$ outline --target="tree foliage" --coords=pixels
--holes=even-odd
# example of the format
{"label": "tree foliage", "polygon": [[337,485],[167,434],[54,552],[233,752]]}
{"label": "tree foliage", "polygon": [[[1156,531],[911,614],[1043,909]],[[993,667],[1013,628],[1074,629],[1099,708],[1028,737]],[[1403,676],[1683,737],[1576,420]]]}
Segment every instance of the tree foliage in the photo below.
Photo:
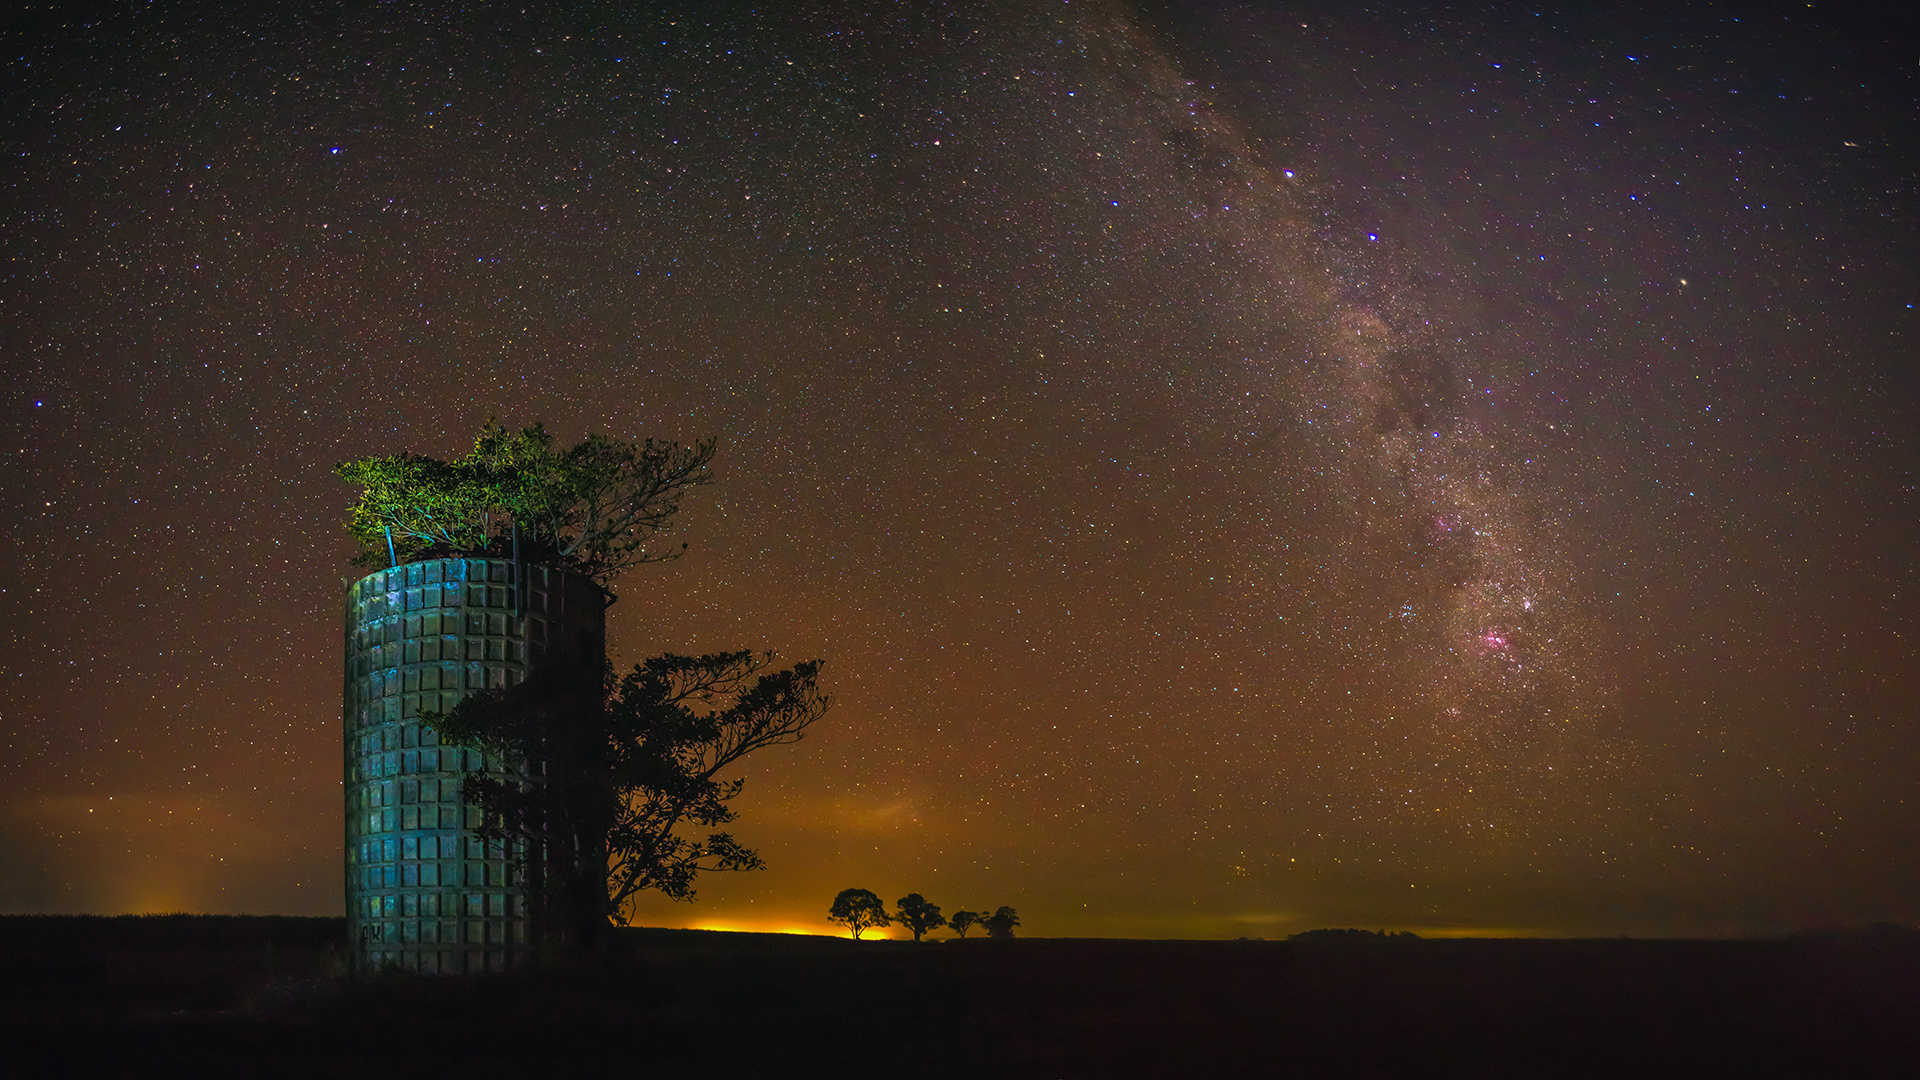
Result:
{"label": "tree foliage", "polygon": [[701,870],[750,870],[763,866],[758,854],[741,846],[727,833],[714,833],[699,841],[680,836],[681,825],[715,826],[731,822],[736,814],[727,804],[741,792],[745,780],[720,781],[718,774],[749,753],[764,747],[796,742],[832,703],[817,685],[818,659],[768,673],[773,655],[740,651],[695,657],[666,654],[636,665],[613,689],[608,705],[615,786],[621,792],[620,811],[610,834],[609,896],[617,914],[636,893],[653,889],[680,901],[694,898],[693,880]]}
{"label": "tree foliage", "polygon": [[960,910],[953,913],[947,925],[964,939],[969,929],[976,925],[981,923],[983,917],[979,913],[968,910]]}
{"label": "tree foliage", "polygon": [[669,526],[687,492],[713,481],[708,466],[716,446],[711,439],[688,446],[650,439],[638,444],[593,433],[572,447],[560,448],[540,423],[515,433],[489,420],[468,455],[450,462],[409,453],[361,458],[337,464],[335,474],[363,489],[346,526],[363,548],[355,562],[374,566],[387,559],[389,537],[399,561],[442,555],[504,554],[517,527],[525,558],[588,575],[603,585],[631,566],[675,558],[685,549],[658,548],[655,537]]}
{"label": "tree foliage", "polygon": [[468,774],[462,796],[482,811],[481,836],[516,843],[530,865],[529,881],[545,899],[564,938],[592,943],[611,919],[624,923],[628,901],[642,891],[655,890],[677,900],[693,900],[699,873],[759,869],[761,858],[726,832],[697,833],[734,820],[730,802],[743,790],[743,779],[721,780],[722,771],[756,749],[798,741],[831,704],[817,684],[819,660],[769,672],[773,656],[742,651],[694,657],[667,654],[643,661],[617,680],[591,643],[552,654],[520,685],[470,695],[447,714],[427,717],[447,741],[477,748],[504,766],[499,772]]}
{"label": "tree foliage", "polygon": [[1372,931],[1355,928],[1320,928],[1290,934],[1287,940],[1311,942],[1367,942],[1401,940],[1419,940],[1419,936],[1412,931]]}
{"label": "tree foliage", "polygon": [[850,888],[841,891],[835,898],[829,910],[828,917],[831,921],[848,927],[854,939],[859,940],[867,929],[888,925],[891,919],[878,895],[866,889]]}
{"label": "tree foliage", "polygon": [[893,921],[905,926],[911,931],[916,942],[921,940],[924,934],[945,925],[947,920],[942,916],[940,906],[927,902],[919,893],[911,893],[897,901],[898,912],[891,917]]}
{"label": "tree foliage", "polygon": [[1014,907],[1001,906],[992,915],[982,919],[982,925],[988,930],[990,937],[998,939],[1010,939],[1014,937],[1013,929],[1021,924]]}

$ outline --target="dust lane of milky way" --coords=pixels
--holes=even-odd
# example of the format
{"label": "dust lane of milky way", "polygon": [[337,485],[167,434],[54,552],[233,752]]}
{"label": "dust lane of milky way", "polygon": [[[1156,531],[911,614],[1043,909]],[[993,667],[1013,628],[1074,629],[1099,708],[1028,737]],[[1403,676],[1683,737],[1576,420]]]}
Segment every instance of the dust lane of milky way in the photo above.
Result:
{"label": "dust lane of milky way", "polygon": [[1627,8],[1604,19],[1518,7],[1073,3],[890,7],[667,4],[630,12],[476,14],[430,3],[355,13],[318,5],[239,14],[186,3],[83,19],[33,15],[9,29],[1,335],[10,393],[0,497],[15,552],[0,583],[10,659],[1,684],[0,909],[23,911],[340,911],[339,607],[348,550],[335,460],[401,450],[453,455],[489,415],[557,431],[720,440],[721,483],[688,503],[685,560],[628,574],[610,616],[616,657],[748,647],[823,659],[838,706],[804,743],[752,761],[736,833],[771,869],[710,880],[695,905],[643,904],[642,923],[821,929],[831,896],[850,885],[960,908],[1018,907],[1027,934],[1268,937],[1326,924],[1494,934],[1739,933],[1917,920],[1915,659],[1914,108],[1913,27],[1809,9]]}

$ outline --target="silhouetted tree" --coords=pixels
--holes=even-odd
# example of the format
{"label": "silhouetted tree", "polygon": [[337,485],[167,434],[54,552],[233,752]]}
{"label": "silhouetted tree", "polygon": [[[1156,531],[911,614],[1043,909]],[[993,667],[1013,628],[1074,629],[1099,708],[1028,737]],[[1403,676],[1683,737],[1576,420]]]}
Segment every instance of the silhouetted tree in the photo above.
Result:
{"label": "silhouetted tree", "polygon": [[1305,931],[1289,935],[1289,941],[1320,942],[1366,942],[1388,940],[1419,940],[1419,936],[1411,931],[1392,932],[1383,930],[1371,931],[1355,928],[1323,928]]}
{"label": "silhouetted tree", "polygon": [[859,940],[866,929],[887,925],[891,920],[879,896],[866,889],[851,888],[842,891],[835,897],[828,914],[830,920],[848,927],[854,939]]}
{"label": "silhouetted tree", "polygon": [[[682,834],[683,826],[708,828],[734,820],[730,805],[745,781],[719,779],[717,774],[755,749],[797,741],[831,704],[817,686],[818,660],[767,673],[772,656],[742,651],[695,657],[667,654],[642,662],[616,681],[592,647],[555,650],[519,685],[472,694],[448,713],[423,716],[448,742],[479,748],[501,768],[467,775],[462,796],[482,811],[481,837],[517,843],[529,862],[529,882],[551,913],[544,921],[563,945],[593,945],[603,939],[610,920],[624,923],[626,902],[639,892],[653,889],[677,900],[693,900],[699,872],[760,869],[759,854],[719,831],[698,839]],[[602,675],[588,675],[596,662]]]}
{"label": "silhouetted tree", "polygon": [[942,916],[940,907],[929,903],[918,893],[911,893],[897,901],[898,913],[892,919],[908,928],[912,933],[916,942],[920,941],[925,933],[944,925],[947,920]]}
{"label": "silhouetted tree", "polygon": [[[472,694],[446,714],[422,710],[421,721],[436,730],[443,743],[481,750],[485,769],[462,778],[461,798],[481,811],[479,837],[509,846],[530,899],[530,923],[541,943],[564,949],[589,949],[603,943],[609,919],[606,900],[607,837],[618,808],[608,765],[604,685],[607,674],[603,643],[580,636],[550,636],[546,655],[519,685]],[[536,753],[546,764],[544,775],[528,775],[527,758]]]}
{"label": "silhouetted tree", "polygon": [[1020,922],[1015,909],[1009,906],[1001,906],[991,915],[982,920],[991,937],[997,939],[1010,939],[1014,937],[1013,928],[1019,926]]}
{"label": "silhouetted tree", "polygon": [[726,805],[743,790],[744,780],[719,781],[717,775],[745,755],[765,747],[796,742],[829,708],[832,700],[816,685],[821,660],[808,661],[780,671],[766,672],[774,654],[740,651],[693,657],[666,654],[638,664],[620,682],[609,700],[615,776],[622,795],[620,814],[610,836],[609,899],[618,915],[627,899],[644,890],[657,890],[677,900],[693,899],[693,877],[707,869],[744,870],[762,867],[758,854],[737,844],[727,833],[716,833],[699,842],[682,838],[676,830],[684,823],[706,827],[732,822],[736,813]]}
{"label": "silhouetted tree", "polygon": [[968,930],[975,925],[981,923],[983,917],[978,913],[966,910],[955,911],[951,917],[948,924],[961,938],[965,937]]}

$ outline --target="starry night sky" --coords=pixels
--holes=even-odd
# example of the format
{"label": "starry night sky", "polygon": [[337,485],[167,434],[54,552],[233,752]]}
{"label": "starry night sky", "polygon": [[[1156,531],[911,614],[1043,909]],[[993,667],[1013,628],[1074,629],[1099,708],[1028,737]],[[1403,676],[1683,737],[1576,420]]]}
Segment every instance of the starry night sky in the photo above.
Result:
{"label": "starry night sky", "polygon": [[615,658],[748,647],[822,659],[837,706],[804,743],[752,760],[736,833],[771,869],[708,879],[696,904],[646,903],[643,924],[822,929],[832,894],[851,885],[957,907],[1017,906],[1027,934],[1234,937],[1353,925],[1433,933],[1736,934],[1920,920],[1920,505],[1918,25],[1806,4],[1523,6],[950,1],[906,4],[384,5],[151,5],[29,14],[6,26],[0,156],[0,354],[6,365],[0,911],[341,912],[340,601],[351,551],[336,460],[405,450],[456,456],[488,416],[581,434],[720,439],[719,477],[683,510],[684,560],[627,573],[609,618]]}

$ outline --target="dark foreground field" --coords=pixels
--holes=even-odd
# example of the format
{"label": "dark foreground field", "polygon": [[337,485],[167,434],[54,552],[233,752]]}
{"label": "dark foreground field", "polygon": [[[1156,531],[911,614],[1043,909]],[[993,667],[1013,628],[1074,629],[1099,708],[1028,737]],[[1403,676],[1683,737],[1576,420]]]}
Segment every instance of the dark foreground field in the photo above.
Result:
{"label": "dark foreground field", "polygon": [[628,931],[616,956],[591,969],[469,979],[342,978],[333,944],[344,936],[343,920],[172,916],[140,918],[0,917],[0,1074],[25,1076],[710,1077],[1448,1077],[1920,1077],[1920,942],[1898,931],[1778,941],[1571,941],[1179,942],[1035,939],[915,944],[669,930]]}

